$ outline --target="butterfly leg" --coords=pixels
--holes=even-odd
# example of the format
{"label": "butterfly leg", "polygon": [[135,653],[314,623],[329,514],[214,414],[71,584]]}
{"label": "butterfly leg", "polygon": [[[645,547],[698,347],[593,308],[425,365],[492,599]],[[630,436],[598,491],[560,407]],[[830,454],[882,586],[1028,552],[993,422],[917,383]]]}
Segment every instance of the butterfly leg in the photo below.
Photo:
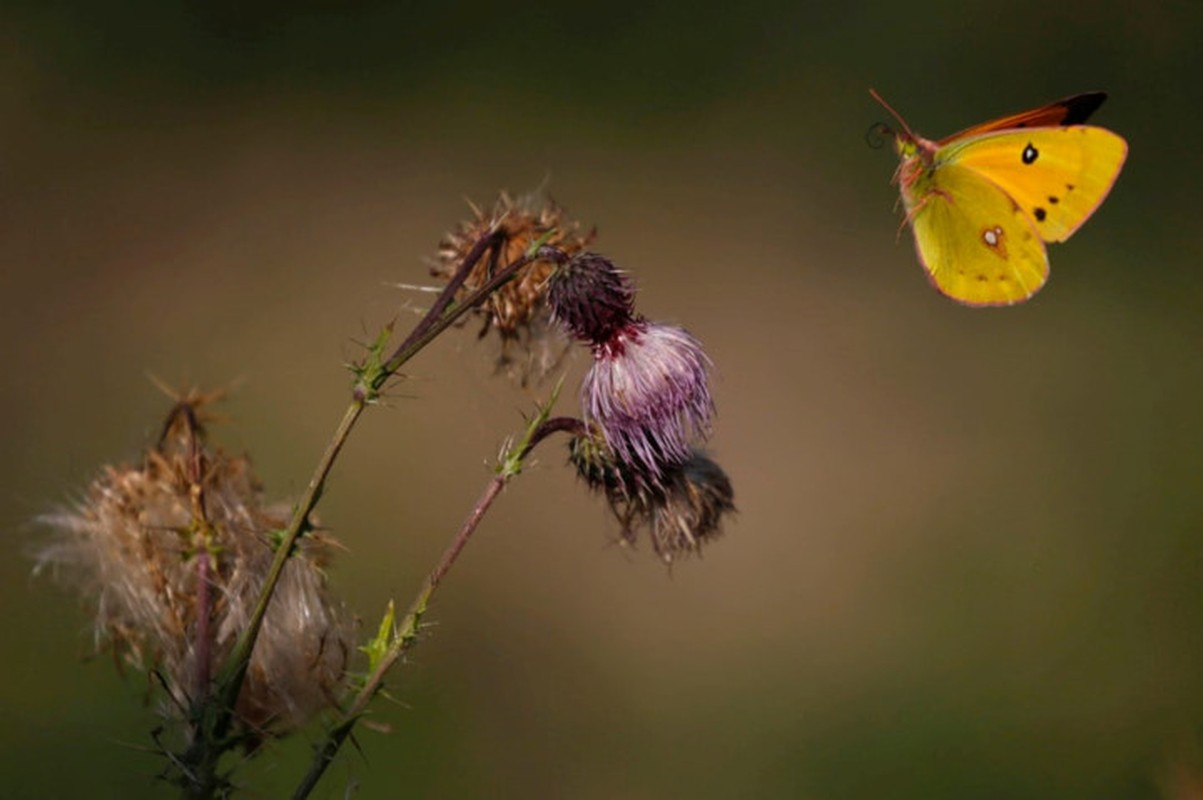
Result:
{"label": "butterfly leg", "polygon": [[930,192],[924,196],[916,203],[908,208],[905,216],[899,228],[899,238],[901,235],[901,231],[908,225],[912,225],[914,220],[924,209],[932,199],[938,197],[951,205],[954,201],[952,195],[944,190],[939,188],[933,188]]}

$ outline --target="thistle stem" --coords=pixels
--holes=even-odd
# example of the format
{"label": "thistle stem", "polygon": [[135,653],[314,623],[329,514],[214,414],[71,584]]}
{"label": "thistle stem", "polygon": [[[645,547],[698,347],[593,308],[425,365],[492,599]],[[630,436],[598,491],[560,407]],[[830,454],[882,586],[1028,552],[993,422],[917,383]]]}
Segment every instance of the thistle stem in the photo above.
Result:
{"label": "thistle stem", "polygon": [[[465,256],[461,268],[456,272],[428,311],[392,355],[388,363],[395,361],[427,333],[428,329],[435,325],[454,301],[455,296],[485,253],[489,251],[491,259],[496,257],[496,247],[504,241],[504,233],[499,230],[495,230],[481,237]],[[467,302],[463,305],[471,305]]]}
{"label": "thistle stem", "polygon": [[476,307],[495,291],[513,278],[518,271],[537,259],[528,253],[501,269],[487,282],[472,292],[459,304],[451,307],[442,295],[426,316],[397,349],[385,364],[385,371],[391,376],[405,363],[469,310]]}
{"label": "thistle stem", "polygon": [[249,666],[250,658],[272,596],[296,544],[309,527],[309,516],[319,500],[332,467],[361,414],[379,390],[401,367],[464,314],[479,304],[534,259],[528,254],[503,267],[487,282],[456,304],[455,296],[485,253],[495,254],[505,235],[499,230],[494,230],[477,241],[437,300],[379,371],[367,392],[357,385],[352,399],[319,462],[281,540],[251,616],[217,676],[215,702],[204,704],[196,728],[197,735],[183,760],[194,767],[202,785],[189,786],[184,793],[190,797],[211,797],[216,790],[216,762],[231,744],[228,740],[237,701]]}
{"label": "thistle stem", "polygon": [[521,465],[536,445],[554,432],[583,430],[583,422],[573,418],[547,418],[546,411],[537,418],[516,450],[505,461],[510,467],[501,467],[489,482],[461,527],[429,574],[421,590],[411,603],[405,616],[395,629],[388,647],[351,703],[331,728],[323,745],[316,751],[310,768],[293,794],[293,800],[303,800],[309,796],[380,688],[388,672],[416,642],[420,623],[436,591],[473,535],[487,511],[512,478],[519,474]]}
{"label": "thistle stem", "polygon": [[366,400],[356,398],[347,408],[312,477],[287,529],[266,577],[250,620],[235,645],[218,681],[222,696],[213,731],[214,738],[220,742],[227,735],[236,703],[249,663],[251,653],[272,595],[294,547],[302,532],[308,529],[308,515],[316,505],[332,467],[366,405]]}
{"label": "thistle stem", "polygon": [[212,600],[211,585],[212,581],[210,556],[206,548],[198,552],[196,557],[197,587],[195,647],[196,651],[196,668],[194,698],[194,703],[204,703],[208,698],[211,674],[211,632]]}

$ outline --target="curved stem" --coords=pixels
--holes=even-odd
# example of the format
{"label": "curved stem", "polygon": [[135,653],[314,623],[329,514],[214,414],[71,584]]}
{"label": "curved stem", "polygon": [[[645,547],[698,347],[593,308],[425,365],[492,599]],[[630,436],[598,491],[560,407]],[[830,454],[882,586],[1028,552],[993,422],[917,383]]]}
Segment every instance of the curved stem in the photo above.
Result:
{"label": "curved stem", "polygon": [[293,794],[293,800],[303,800],[309,796],[382,685],[386,674],[416,642],[420,623],[436,591],[474,533],[488,510],[512,478],[519,474],[521,464],[537,444],[554,432],[578,432],[583,429],[583,422],[573,418],[547,418],[550,403],[528,429],[526,436],[486,486],[467,518],[434,567],[399,625],[394,630],[389,646],[381,656],[363,686],[329,731],[326,740],[315,753],[311,766]]}
{"label": "curved stem", "polygon": [[242,631],[217,682],[222,693],[220,713],[212,732],[218,740],[223,739],[228,732],[234,709],[249,663],[251,653],[275,588],[297,541],[308,528],[308,515],[316,505],[332,467],[356,422],[366,406],[367,401],[357,398],[347,408],[312,477],[277,550],[254,610],[246,628]]}
{"label": "curved stem", "polygon": [[495,251],[504,238],[502,231],[494,230],[480,239],[466,257],[438,299],[388,360],[375,372],[369,392],[362,392],[358,386],[311,478],[280,541],[248,624],[239,637],[216,678],[216,691],[210,701],[200,705],[194,727],[194,740],[181,760],[200,780],[189,782],[184,795],[191,797],[211,797],[217,789],[216,762],[232,744],[228,739],[234,718],[234,711],[249,665],[252,652],[275,589],[298,540],[309,528],[309,516],[319,500],[332,467],[360,416],[377,392],[397,370],[466,312],[478,305],[533,259],[529,254],[500,269],[488,282],[455,305],[455,296],[482,257]]}
{"label": "curved stem", "polygon": [[306,799],[315,787],[381,686],[386,674],[416,641],[420,622],[427,609],[433,595],[477,528],[484,515],[508,482],[508,478],[499,474],[490,480],[465,522],[427,578],[423,588],[412,602],[400,625],[395,632],[392,643],[351,703],[331,729],[321,748],[316,752],[310,768],[293,794],[294,800]]}
{"label": "curved stem", "polygon": [[443,303],[443,296],[431,309],[423,320],[394,352],[385,363],[385,371],[389,377],[431,341],[468,311],[477,306],[500,287],[512,279],[518,271],[537,259],[532,255],[525,255],[498,271],[488,282],[472,292],[459,303],[454,305],[450,301]]}

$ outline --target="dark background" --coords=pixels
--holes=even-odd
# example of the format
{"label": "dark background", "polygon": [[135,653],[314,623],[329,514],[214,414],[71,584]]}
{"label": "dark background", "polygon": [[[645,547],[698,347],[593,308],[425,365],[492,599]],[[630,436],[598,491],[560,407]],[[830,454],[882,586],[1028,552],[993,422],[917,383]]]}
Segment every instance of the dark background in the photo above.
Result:
{"label": "dark background", "polygon": [[[549,447],[502,498],[438,597],[428,633],[375,712],[393,733],[363,732],[322,785],[325,798],[358,784],[358,797],[790,798],[1184,798],[1203,761],[1203,469],[1199,188],[1203,13],[1197,3],[739,3],[722,10],[648,1],[598,4],[14,3],[0,14],[0,331],[7,376],[1,392],[4,647],[0,665],[0,793],[7,797],[162,797],[143,679],[93,658],[87,619],[74,598],[30,574],[36,515],[74,499],[103,463],[135,459],[169,404],[146,376],[178,386],[236,386],[216,438],[252,456],[272,498],[298,495],[343,408],[356,344],[394,316],[405,326],[424,297],[388,285],[424,282],[439,239],[476,202],[544,186],[571,214],[600,230],[597,247],[637,276],[643,313],[689,327],[713,356],[719,417],[712,450],[734,479],[740,513],[705,557],[666,572],[647,552],[612,547],[613,524]],[[1128,138],[1131,157],[1109,200],[1069,244],[1051,247],[1052,279],[1030,304],[998,311],[963,309],[930,290],[894,211],[893,154],[867,148],[863,133],[885,115],[866,94],[873,85],[929,137],[1087,89],[1111,93],[1095,120]],[[533,397],[491,373],[492,348],[460,330],[415,360],[387,408],[369,413],[335,472],[321,517],[348,546],[331,578],[370,630],[390,596],[405,605],[491,473],[487,466]],[[240,775],[250,797],[277,797],[294,783],[309,737],[278,744]],[[588,361],[575,356],[570,388]],[[574,387],[558,410],[574,413]]]}

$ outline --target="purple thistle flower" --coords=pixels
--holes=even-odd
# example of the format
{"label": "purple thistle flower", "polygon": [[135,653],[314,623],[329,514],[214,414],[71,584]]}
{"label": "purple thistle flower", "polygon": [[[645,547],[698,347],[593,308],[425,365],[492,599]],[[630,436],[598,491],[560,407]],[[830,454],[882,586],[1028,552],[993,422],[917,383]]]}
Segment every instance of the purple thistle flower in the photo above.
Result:
{"label": "purple thistle flower", "polygon": [[683,329],[637,318],[618,330],[608,341],[594,346],[594,363],[582,383],[582,402],[586,422],[595,425],[618,460],[638,468],[653,483],[658,483],[667,468],[690,457],[692,440],[707,438],[714,408],[707,381],[710,362],[698,341]]}
{"label": "purple thistle flower", "polygon": [[707,382],[710,363],[699,342],[681,328],[649,322],[634,311],[635,288],[628,276],[605,257],[589,251],[573,255],[548,253],[558,264],[548,281],[548,302],[557,321],[575,338],[591,346],[595,360],[581,387],[585,422],[596,428],[615,458],[637,480],[658,486],[665,470],[688,459],[694,440],[707,438],[714,408]]}

